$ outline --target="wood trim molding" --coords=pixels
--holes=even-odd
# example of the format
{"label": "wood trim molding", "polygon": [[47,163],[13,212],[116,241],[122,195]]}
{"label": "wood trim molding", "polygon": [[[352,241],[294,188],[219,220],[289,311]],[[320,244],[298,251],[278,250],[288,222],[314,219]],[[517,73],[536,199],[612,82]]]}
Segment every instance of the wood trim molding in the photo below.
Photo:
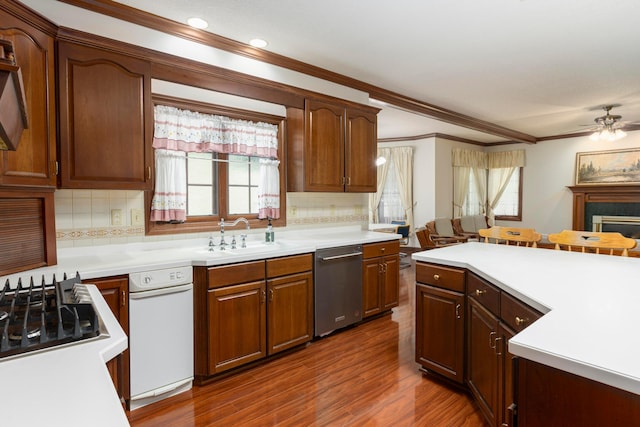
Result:
{"label": "wood trim molding", "polygon": [[442,121],[494,135],[518,142],[533,143],[537,141],[537,137],[469,116],[363,82],[322,68],[266,51],[254,48],[248,45],[176,22],[131,7],[107,0],[59,0],[65,3],[125,21],[157,30],[223,50],[302,73],[369,93],[370,97],[416,113],[435,118]]}

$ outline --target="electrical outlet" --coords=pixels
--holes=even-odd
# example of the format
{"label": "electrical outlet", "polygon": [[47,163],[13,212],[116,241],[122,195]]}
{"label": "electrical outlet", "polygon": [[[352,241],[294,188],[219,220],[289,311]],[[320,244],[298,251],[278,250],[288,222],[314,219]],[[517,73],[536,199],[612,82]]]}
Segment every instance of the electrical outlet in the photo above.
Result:
{"label": "electrical outlet", "polygon": [[111,212],[111,225],[114,226],[123,226],[122,209],[112,209]]}
{"label": "electrical outlet", "polygon": [[296,216],[297,214],[297,207],[295,206],[290,206],[290,211],[292,216]]}
{"label": "electrical outlet", "polygon": [[357,215],[361,215],[362,213],[362,206],[360,205],[355,205],[354,208],[354,214]]}
{"label": "electrical outlet", "polygon": [[139,226],[143,225],[143,213],[142,209],[131,209],[131,225],[134,226]]}

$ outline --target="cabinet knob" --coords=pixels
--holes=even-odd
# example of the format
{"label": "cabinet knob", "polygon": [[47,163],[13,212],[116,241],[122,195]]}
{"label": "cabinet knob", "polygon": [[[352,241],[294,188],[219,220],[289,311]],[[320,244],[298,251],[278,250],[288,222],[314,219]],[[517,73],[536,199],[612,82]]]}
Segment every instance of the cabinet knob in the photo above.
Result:
{"label": "cabinet knob", "polygon": [[526,318],[521,318],[517,316],[516,315],[515,320],[516,325],[520,326],[526,323],[529,320]]}
{"label": "cabinet knob", "polygon": [[433,277],[435,281],[436,279],[436,281],[440,279],[440,276],[438,274],[434,274]]}
{"label": "cabinet knob", "polygon": [[476,288],[475,293],[476,296],[480,296],[486,293],[487,291],[485,290],[477,289]]}

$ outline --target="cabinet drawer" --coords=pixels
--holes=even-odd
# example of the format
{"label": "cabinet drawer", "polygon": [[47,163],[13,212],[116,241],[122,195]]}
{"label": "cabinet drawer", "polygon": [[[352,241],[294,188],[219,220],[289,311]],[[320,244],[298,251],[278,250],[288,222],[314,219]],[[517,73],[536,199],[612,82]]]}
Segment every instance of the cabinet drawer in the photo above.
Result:
{"label": "cabinet drawer", "polygon": [[396,254],[399,253],[399,241],[389,241],[383,242],[363,245],[363,259],[373,258],[376,257]]}
{"label": "cabinet drawer", "polygon": [[265,264],[264,259],[260,261],[250,262],[225,266],[213,267],[208,269],[208,284],[209,289],[242,283],[245,283],[257,281],[265,279]]}
{"label": "cabinet drawer", "polygon": [[474,274],[470,274],[467,282],[468,296],[473,298],[480,303],[486,308],[491,311],[494,315],[499,316],[500,314],[500,290]]}
{"label": "cabinet drawer", "polygon": [[504,292],[502,292],[501,295],[500,311],[503,322],[510,326],[514,331],[519,332],[541,317],[540,313],[521,302]]}
{"label": "cabinet drawer", "polygon": [[313,267],[313,258],[312,254],[304,254],[300,255],[279,258],[269,259],[266,262],[266,270],[267,278],[272,278],[287,275],[309,271],[311,271]]}
{"label": "cabinet drawer", "polygon": [[416,265],[416,281],[420,283],[429,284],[438,287],[465,293],[465,270],[417,262]]}

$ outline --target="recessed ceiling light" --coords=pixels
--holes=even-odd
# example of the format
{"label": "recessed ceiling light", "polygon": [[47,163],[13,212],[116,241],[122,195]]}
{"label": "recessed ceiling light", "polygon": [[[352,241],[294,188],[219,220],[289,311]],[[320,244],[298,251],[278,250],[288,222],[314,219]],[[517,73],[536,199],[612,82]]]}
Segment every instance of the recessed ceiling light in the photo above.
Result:
{"label": "recessed ceiling light", "polygon": [[187,19],[187,23],[191,26],[195,28],[202,29],[204,29],[208,27],[208,22],[200,18],[194,17]]}
{"label": "recessed ceiling light", "polygon": [[267,41],[257,38],[255,38],[251,40],[250,39],[249,44],[252,46],[258,48],[263,48],[267,46],[268,45]]}

